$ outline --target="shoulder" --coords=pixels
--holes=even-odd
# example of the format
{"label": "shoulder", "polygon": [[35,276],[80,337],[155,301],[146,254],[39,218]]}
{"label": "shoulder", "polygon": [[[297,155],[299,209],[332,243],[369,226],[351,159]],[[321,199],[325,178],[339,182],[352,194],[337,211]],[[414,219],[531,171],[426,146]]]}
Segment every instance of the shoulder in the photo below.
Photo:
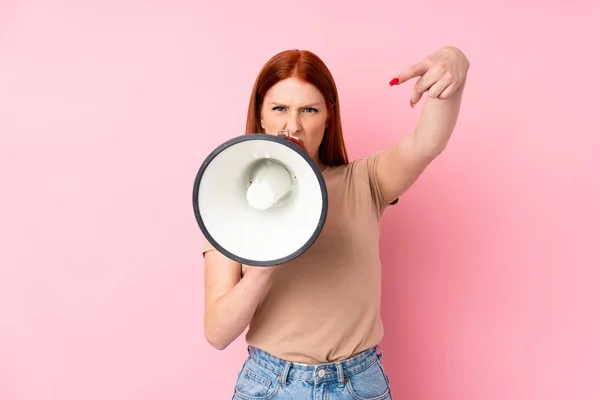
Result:
{"label": "shoulder", "polygon": [[376,176],[376,167],[379,161],[380,156],[382,152],[378,151],[373,153],[372,153],[365,157],[353,160],[346,164],[338,166],[331,166],[326,169],[334,175],[342,177],[345,179],[360,179],[368,183],[372,179]]}
{"label": "shoulder", "polygon": [[380,157],[382,153],[380,150],[365,157],[354,160],[349,163],[349,168],[352,173],[356,176],[363,179],[369,183],[372,179],[376,178],[376,167],[379,161]]}
{"label": "shoulder", "polygon": [[358,192],[363,194],[368,197],[380,214],[391,204],[397,204],[397,199],[390,203],[386,203],[383,197],[377,176],[378,166],[383,151],[376,151],[362,158],[356,159],[343,166],[333,167],[334,174],[342,177],[344,185],[348,186],[348,190],[353,193]]}

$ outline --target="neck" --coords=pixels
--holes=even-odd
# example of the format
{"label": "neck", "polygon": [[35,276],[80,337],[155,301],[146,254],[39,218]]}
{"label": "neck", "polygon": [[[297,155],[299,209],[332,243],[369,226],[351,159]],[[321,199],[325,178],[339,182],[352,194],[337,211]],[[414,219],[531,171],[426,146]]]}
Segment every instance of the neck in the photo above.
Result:
{"label": "neck", "polygon": [[322,173],[327,167],[327,165],[322,162],[318,157],[317,159],[315,159],[316,164],[317,164],[321,171]]}

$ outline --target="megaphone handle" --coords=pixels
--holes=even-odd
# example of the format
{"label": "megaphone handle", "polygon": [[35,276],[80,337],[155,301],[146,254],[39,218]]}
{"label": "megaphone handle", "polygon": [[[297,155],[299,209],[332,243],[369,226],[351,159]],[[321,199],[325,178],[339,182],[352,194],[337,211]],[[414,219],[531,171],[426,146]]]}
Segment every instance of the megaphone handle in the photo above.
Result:
{"label": "megaphone handle", "polygon": [[[288,140],[296,144],[302,148],[305,152],[308,152],[307,148],[305,147],[303,143],[289,134],[289,131],[285,130],[282,130],[278,132],[278,136],[282,136],[286,138]],[[284,132],[286,133],[281,133]]]}

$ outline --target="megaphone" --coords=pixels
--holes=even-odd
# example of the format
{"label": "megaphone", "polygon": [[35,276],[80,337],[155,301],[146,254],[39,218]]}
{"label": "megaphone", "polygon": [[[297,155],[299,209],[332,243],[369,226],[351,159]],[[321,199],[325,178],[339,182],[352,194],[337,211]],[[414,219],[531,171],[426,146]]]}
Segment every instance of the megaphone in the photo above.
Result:
{"label": "megaphone", "polygon": [[226,141],[209,154],[199,168],[193,185],[193,208],[198,225],[205,237],[216,249],[227,257],[240,263],[253,266],[276,266],[293,260],[310,248],[322,231],[328,211],[328,199],[326,185],[320,169],[309,155],[304,145],[286,131],[279,131],[277,135],[260,133],[241,135]]}

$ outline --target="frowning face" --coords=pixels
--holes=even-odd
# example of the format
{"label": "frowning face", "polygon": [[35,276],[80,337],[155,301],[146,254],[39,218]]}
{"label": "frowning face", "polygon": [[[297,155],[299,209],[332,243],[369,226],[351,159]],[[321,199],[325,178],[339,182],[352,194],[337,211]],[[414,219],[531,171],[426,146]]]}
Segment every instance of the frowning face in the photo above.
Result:
{"label": "frowning face", "polygon": [[275,135],[281,130],[288,130],[290,134],[302,142],[307,149],[309,154],[319,165],[318,152],[328,121],[328,114],[325,99],[316,87],[293,77],[277,82],[266,94],[261,109],[261,127],[265,133]]}

